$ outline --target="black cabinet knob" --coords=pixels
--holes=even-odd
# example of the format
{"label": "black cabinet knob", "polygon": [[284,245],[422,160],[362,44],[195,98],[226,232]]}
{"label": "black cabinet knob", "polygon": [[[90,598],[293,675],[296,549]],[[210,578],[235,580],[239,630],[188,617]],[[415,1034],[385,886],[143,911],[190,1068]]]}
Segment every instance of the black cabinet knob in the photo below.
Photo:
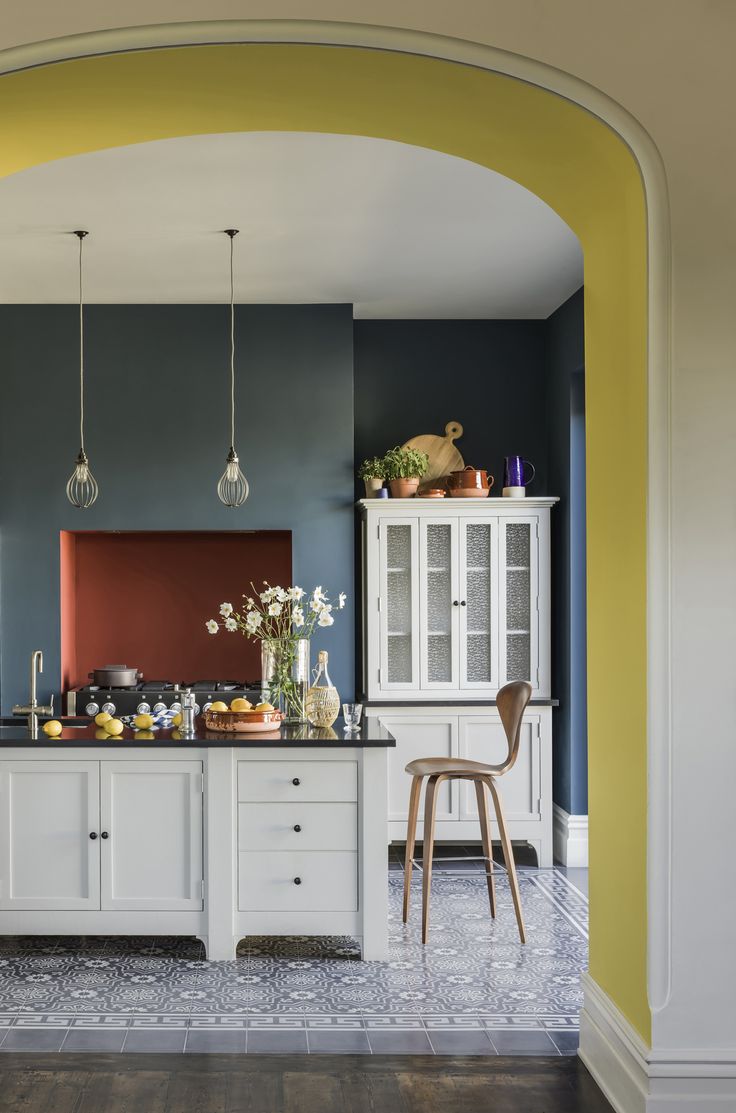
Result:
{"label": "black cabinet knob", "polygon": [[295,786],[299,786],[301,782],[300,783],[300,778],[297,777],[293,778],[292,784]]}
{"label": "black cabinet knob", "polygon": [[467,605],[465,600],[462,600],[460,604],[460,605],[464,607]]}
{"label": "black cabinet knob", "polygon": [[109,833],[106,831],[102,831],[100,837],[105,840],[109,838]]}
{"label": "black cabinet knob", "polygon": [[295,877],[294,880],[294,884],[297,885],[301,885],[301,878],[299,877]]}
{"label": "black cabinet knob", "polygon": [[457,607],[458,605],[459,607],[459,602],[456,600],[453,601],[453,606]]}
{"label": "black cabinet knob", "polygon": [[91,832],[88,837],[92,840],[96,840],[97,838],[97,833],[95,832]]}
{"label": "black cabinet knob", "polygon": [[302,829],[300,824],[296,824],[293,828],[294,832],[299,833]]}

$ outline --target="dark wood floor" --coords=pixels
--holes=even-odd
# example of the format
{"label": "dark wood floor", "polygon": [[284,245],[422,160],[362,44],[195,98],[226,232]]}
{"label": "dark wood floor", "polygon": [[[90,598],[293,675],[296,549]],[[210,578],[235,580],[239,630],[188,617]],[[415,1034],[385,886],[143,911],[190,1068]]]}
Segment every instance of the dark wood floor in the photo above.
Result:
{"label": "dark wood floor", "polygon": [[7,1113],[306,1113],[606,1113],[612,1110],[579,1060],[574,1057],[542,1058],[335,1056],[109,1055],[75,1054],[39,1055],[30,1053],[3,1055],[0,1065],[0,1112]]}

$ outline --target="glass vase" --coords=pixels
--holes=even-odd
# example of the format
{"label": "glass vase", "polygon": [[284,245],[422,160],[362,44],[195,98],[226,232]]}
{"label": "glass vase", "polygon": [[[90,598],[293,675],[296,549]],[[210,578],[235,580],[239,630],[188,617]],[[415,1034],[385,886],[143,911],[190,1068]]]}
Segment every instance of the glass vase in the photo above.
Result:
{"label": "glass vase", "polygon": [[285,639],[264,639],[261,644],[262,688],[262,695],[282,713],[287,720],[296,721],[305,721],[305,707],[306,695],[309,683],[310,661],[310,639],[300,638],[287,638]]}

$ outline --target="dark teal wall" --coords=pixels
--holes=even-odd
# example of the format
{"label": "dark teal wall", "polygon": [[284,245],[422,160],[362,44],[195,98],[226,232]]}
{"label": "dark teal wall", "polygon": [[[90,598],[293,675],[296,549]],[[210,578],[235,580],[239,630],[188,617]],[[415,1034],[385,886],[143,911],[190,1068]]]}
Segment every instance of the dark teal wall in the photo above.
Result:
{"label": "dark teal wall", "polygon": [[466,463],[489,470],[497,480],[493,494],[501,494],[503,456],[519,453],[532,460],[537,469],[537,478],[529,493],[549,494],[546,468],[545,361],[546,321],[415,320],[399,321],[356,321],[355,326],[355,454],[357,463],[421,433],[444,434],[445,424],[454,419],[463,425],[464,435],[457,445]]}
{"label": "dark teal wall", "polygon": [[561,705],[554,713],[553,793],[555,802],[571,814],[587,814],[587,714],[585,500],[585,455],[583,293],[580,289],[547,320],[547,413],[549,477],[550,488],[561,500],[552,513],[552,688]]}
{"label": "dark teal wall", "polygon": [[[2,409],[0,413],[0,526],[2,574],[0,585],[1,688],[3,712],[28,695],[28,658],[32,648],[44,649],[46,667],[38,689],[42,698],[59,689],[59,531],[65,529],[292,529],[294,576],[305,588],[320,584],[357,602],[353,578],[353,327],[351,306],[242,306],[237,309],[239,406],[237,448],[252,491],[242,510],[228,510],[218,502],[215,490],[229,442],[228,379],[228,311],[225,306],[90,306],[87,310],[87,449],[102,494],[89,511],[74,510],[65,498],[65,485],[78,449],[78,360],[77,309],[73,306],[0,306]],[[330,651],[330,671],[342,696],[350,697],[355,686],[353,606],[315,640]],[[196,630],[208,615],[191,614]]]}

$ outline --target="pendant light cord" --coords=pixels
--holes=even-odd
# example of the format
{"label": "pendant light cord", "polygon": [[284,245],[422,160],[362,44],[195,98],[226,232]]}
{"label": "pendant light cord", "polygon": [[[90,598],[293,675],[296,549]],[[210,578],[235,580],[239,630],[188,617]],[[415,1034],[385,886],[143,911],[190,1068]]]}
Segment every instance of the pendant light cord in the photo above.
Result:
{"label": "pendant light cord", "polygon": [[235,419],[235,369],[234,365],[235,351],[235,325],[234,302],[234,265],[233,261],[234,251],[234,235],[230,235],[230,358],[231,388],[231,447],[234,447]]}
{"label": "pendant light cord", "polygon": [[83,276],[82,255],[84,234],[79,234],[79,319],[80,341],[80,440],[81,452],[84,453],[84,333],[83,310]]}

